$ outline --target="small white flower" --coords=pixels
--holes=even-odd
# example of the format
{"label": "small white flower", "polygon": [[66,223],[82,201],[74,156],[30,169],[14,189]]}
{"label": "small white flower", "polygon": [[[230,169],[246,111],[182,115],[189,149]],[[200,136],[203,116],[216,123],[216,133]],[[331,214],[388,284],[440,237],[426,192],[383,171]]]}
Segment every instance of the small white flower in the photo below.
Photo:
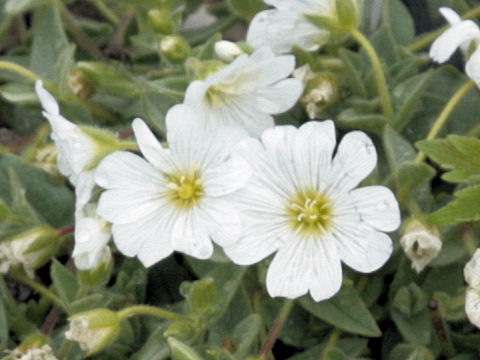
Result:
{"label": "small white flower", "polygon": [[145,266],[149,266],[168,256],[174,251],[180,251],[197,258],[206,259],[212,255],[213,247],[211,239],[219,245],[229,244],[237,240],[241,233],[240,216],[231,204],[230,197],[247,182],[250,175],[250,168],[242,159],[230,157],[229,152],[236,142],[247,135],[242,129],[223,127],[206,131],[204,127],[198,125],[198,117],[186,105],[177,105],[168,112],[166,118],[169,149],[163,148],[142,120],[134,120],[133,129],[141,151],[147,160],[129,152],[116,152],[103,159],[96,171],[96,182],[107,190],[101,195],[97,212],[111,224],[114,241],[120,251],[127,256],[137,256]]}
{"label": "small white flower", "polygon": [[465,279],[469,286],[466,293],[465,311],[470,321],[476,326],[480,328],[480,249],[477,249],[472,258],[464,267],[464,275]]}
{"label": "small white flower", "polygon": [[431,261],[437,257],[441,250],[442,246],[442,242],[439,237],[438,231],[429,229],[419,222],[414,220],[407,227],[404,235],[400,238],[400,243],[407,256],[412,262],[412,268],[419,274]]}
{"label": "small white flower", "polygon": [[239,195],[239,205],[243,215],[244,235],[239,241],[224,248],[225,252],[235,263],[243,265],[253,264],[276,252],[267,272],[266,284],[269,295],[295,298],[309,292],[316,301],[330,298],[340,289],[342,281],[341,261],[359,272],[371,272],[382,266],[392,253],[392,240],[382,231],[393,231],[399,226],[400,218],[397,201],[389,189],[382,186],[371,186],[354,189],[375,167],[377,159],[375,148],[366,134],[356,131],[348,133],[341,141],[332,160],[335,149],[335,129],[332,121],[316,122],[311,121],[298,128],[291,126],[279,126],[265,131],[260,141],[253,139],[244,140],[237,145],[232,154],[241,156],[251,165],[253,176],[248,185]]}
{"label": "small white flower", "polygon": [[200,119],[206,123],[206,127],[211,129],[222,126],[242,125],[252,136],[260,136],[262,131],[274,125],[272,114],[278,114],[286,111],[294,105],[302,93],[303,86],[298,80],[291,78],[285,79],[294,71],[295,61],[293,55],[275,56],[268,47],[263,47],[249,56],[245,54],[238,57],[230,64],[205,79],[192,82],[187,89],[184,103],[194,109]]}
{"label": "small white flower", "polygon": [[51,138],[55,143],[59,151],[57,161],[60,172],[65,176],[69,178],[73,185],[77,185],[77,178],[79,174],[88,170],[88,166],[93,162],[97,153],[97,145],[92,139],[81,131],[77,125],[64,118],[60,113],[58,104],[52,95],[44,89],[42,81],[36,81],[35,88],[38,96],[44,110],[43,114],[49,122],[52,128]]}
{"label": "small white flower", "polygon": [[253,47],[257,48],[267,45],[271,47],[275,53],[279,54],[290,52],[294,45],[308,51],[315,51],[329,39],[329,32],[314,25],[305,15],[309,14],[330,17],[336,17],[336,11],[335,1],[329,0],[263,0],[268,4],[275,7],[270,9],[259,12],[252,20],[249,27],[247,35],[247,43]]}
{"label": "small white flower", "polygon": [[47,344],[39,348],[30,349],[26,352],[22,352],[18,350],[13,351],[11,354],[15,360],[58,360],[53,353],[52,348]]}
{"label": "small white flower", "polygon": [[87,270],[96,268],[102,259],[106,252],[108,252],[107,244],[111,236],[111,232],[109,224],[96,214],[96,204],[89,203],[82,209],[76,212],[75,227],[75,243],[72,255],[74,259],[76,267],[81,270]]}
{"label": "small white flower", "polygon": [[222,40],[215,43],[214,48],[215,52],[220,59],[224,61],[229,63],[234,60],[234,59],[240,55],[244,54],[244,51],[235,43],[230,41]]}
{"label": "small white flower", "polygon": [[[464,20],[450,8],[442,7],[440,11],[447,21],[451,24],[450,28],[440,35],[432,44],[429,54],[432,59],[437,62],[442,63],[448,60],[456,50],[460,47],[468,59],[465,68],[466,73],[477,85],[480,84],[480,48],[478,45],[480,41],[480,28],[471,20]],[[471,49],[473,44],[476,49]],[[473,53],[469,51],[474,50]]]}

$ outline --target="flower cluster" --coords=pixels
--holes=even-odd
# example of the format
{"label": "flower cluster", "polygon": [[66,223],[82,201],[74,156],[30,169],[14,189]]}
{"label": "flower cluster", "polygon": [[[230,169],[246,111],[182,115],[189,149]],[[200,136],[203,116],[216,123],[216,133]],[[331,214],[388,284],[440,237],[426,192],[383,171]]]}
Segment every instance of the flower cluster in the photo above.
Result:
{"label": "flower cluster", "polygon": [[[347,133],[337,147],[333,121],[311,121],[298,128],[291,126],[274,126],[273,115],[287,111],[297,102],[303,91],[302,82],[290,77],[296,65],[292,55],[277,55],[268,47],[262,46],[250,55],[240,54],[229,64],[190,85],[186,91],[184,103],[171,108],[166,115],[166,148],[161,144],[141,118],[134,119],[132,126],[141,155],[110,146],[110,151],[97,152],[99,136],[62,118],[54,98],[37,82],[37,91],[53,130],[52,137],[59,149],[58,166],[76,188],[77,198],[74,259],[78,268],[90,269],[98,265],[111,233],[118,251],[129,257],[136,257],[148,267],[177,251],[199,259],[209,259],[216,243],[234,263],[245,265],[254,264],[276,252],[267,274],[266,284],[269,295],[295,298],[309,292],[316,301],[332,297],[342,284],[341,262],[360,272],[371,272],[382,266],[392,253],[392,241],[384,232],[394,231],[400,224],[399,208],[393,193],[384,186],[357,187],[375,168],[378,156],[368,135],[358,131]],[[95,184],[103,190],[97,201],[92,195]]]}

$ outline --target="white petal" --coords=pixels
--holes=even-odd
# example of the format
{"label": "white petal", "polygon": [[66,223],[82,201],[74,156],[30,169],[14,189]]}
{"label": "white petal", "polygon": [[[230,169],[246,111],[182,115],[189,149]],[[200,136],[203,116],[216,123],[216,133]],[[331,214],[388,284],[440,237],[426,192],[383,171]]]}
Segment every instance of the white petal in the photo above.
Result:
{"label": "white petal", "polygon": [[465,311],[471,323],[480,328],[480,299],[479,290],[475,288],[468,288],[466,293],[465,306]]}
{"label": "white petal", "polygon": [[480,287],[480,249],[477,249],[474,254],[470,261],[465,265],[464,270],[464,276],[466,281],[471,287],[478,288]]}
{"label": "white petal", "polygon": [[285,112],[294,106],[303,92],[303,86],[301,82],[295,79],[287,79],[278,82],[275,84],[268,87],[260,88],[255,94],[259,108],[265,112],[271,114],[277,114]]}
{"label": "white petal", "polygon": [[297,170],[297,175],[302,186],[307,188],[321,190],[325,189],[325,179],[331,166],[333,152],[335,147],[335,139],[333,122],[329,120],[322,122],[312,121],[308,122],[301,126],[295,138],[293,151],[295,167]]}
{"label": "white petal", "polygon": [[179,104],[174,106],[167,112],[166,117],[167,137],[169,145],[178,141],[181,141],[185,136],[186,132],[191,132],[194,127],[196,131],[201,131],[198,137],[201,137],[205,131],[202,127],[200,123],[202,119],[199,119],[197,114],[195,112],[195,108],[183,104]]}
{"label": "white petal", "polygon": [[142,263],[145,267],[149,267],[154,264],[162,260],[174,252],[168,235],[164,233],[162,234],[157,233],[157,236],[151,236],[143,242],[141,247],[138,252],[138,258]]}
{"label": "white petal", "polygon": [[270,255],[282,246],[285,242],[289,234],[283,224],[277,224],[273,222],[263,222],[259,221],[256,225],[251,224],[249,228],[245,229],[242,237],[236,242],[224,247],[224,253],[235,263],[241,265],[250,265],[256,263]]}
{"label": "white petal", "polygon": [[477,25],[472,20],[466,20],[452,26],[436,39],[431,46],[429,54],[432,59],[437,62],[442,63],[449,59],[458,47],[463,44],[471,41],[480,36],[480,31]]}
{"label": "white petal", "polygon": [[447,7],[441,7],[439,10],[439,11],[444,18],[451,24],[453,25],[461,22],[463,20],[462,19],[456,12],[451,9]]}
{"label": "white petal", "polygon": [[172,243],[174,250],[179,251],[196,258],[201,259],[207,259],[211,257],[213,253],[213,245],[204,224],[200,221],[197,214],[193,210],[187,213],[183,212],[178,217],[172,231]]}
{"label": "white petal", "polygon": [[185,95],[184,104],[191,107],[196,108],[204,101],[206,92],[210,86],[206,82],[198,80],[191,82],[187,89]]}
{"label": "white petal", "polygon": [[137,118],[132,122],[132,127],[141,152],[149,162],[157,168],[165,172],[171,172],[175,171],[175,167],[171,160],[167,150],[163,149],[161,145],[155,137],[154,135],[142,119]]}
{"label": "white petal", "polygon": [[81,270],[86,270],[95,268],[98,264],[102,256],[105,247],[111,235],[105,225],[105,222],[91,217],[76,216],[75,227],[75,244],[72,256],[74,258],[76,267]]}
{"label": "white petal", "polygon": [[352,131],[345,135],[339,145],[333,161],[329,182],[331,188],[350,190],[356,186],[372,172],[376,165],[377,160],[377,156],[375,148],[370,138],[365,133],[358,131]]}
{"label": "white petal", "polygon": [[389,236],[381,232],[375,230],[369,226],[361,222],[359,218],[352,216],[349,221],[344,217],[341,222],[334,224],[333,234],[336,239],[336,244],[339,256],[346,265],[360,272],[367,273],[377,270],[388,260],[393,250],[392,241]]}
{"label": "white petal", "polygon": [[473,53],[468,60],[466,64],[465,71],[469,78],[473,80],[477,85],[478,86],[480,86],[480,47],[477,47],[477,48]]}
{"label": "white petal", "polygon": [[215,243],[221,246],[227,246],[236,242],[242,234],[242,225],[239,213],[235,207],[235,203],[228,198],[226,199],[206,199],[202,202],[201,209],[199,209],[198,213],[200,220],[206,227],[208,233]]}
{"label": "white petal", "polygon": [[401,221],[400,216],[400,212],[397,200],[391,190],[386,187],[380,186],[370,186],[368,187],[359,188],[350,192],[353,202],[354,209],[350,209],[359,213],[362,221],[378,230],[390,232],[396,230],[400,225]]}
{"label": "white petal", "polygon": [[241,158],[237,157],[228,160],[217,166],[208,168],[204,173],[204,192],[210,197],[219,197],[236,191],[244,187],[251,176],[251,169],[247,162]]}
{"label": "white petal", "polygon": [[85,171],[78,174],[75,181],[76,209],[77,211],[82,208],[91,200],[92,192],[95,186],[94,171]]}
{"label": "white petal", "polygon": [[35,89],[38,96],[42,105],[46,112],[51,114],[54,115],[59,115],[59,108],[58,104],[53,96],[44,88],[43,83],[41,80],[37,80],[35,84]]}
{"label": "white petal", "polygon": [[162,184],[162,179],[159,173],[148,163],[140,157],[129,152],[122,151],[118,151],[109,155],[102,160],[95,172],[95,180],[98,185],[104,188],[109,189],[129,187],[140,187],[151,186],[151,184]]}
{"label": "white petal", "polygon": [[268,293],[273,297],[280,296],[290,298],[296,298],[303,295],[309,291],[315,301],[319,301],[327,299],[331,297],[337,293],[341,286],[342,280],[342,273],[340,260],[337,254],[334,240],[326,237],[321,239],[311,238],[297,238],[290,239],[288,243],[278,251],[268,269],[266,281],[267,289]]}
{"label": "white petal", "polygon": [[[112,227],[114,242],[120,252],[127,256],[132,257],[137,255],[143,248],[144,244],[149,249],[151,257],[157,257],[160,261],[160,257],[164,255],[171,248],[170,241],[170,231],[164,219],[165,215],[160,212],[154,212],[134,222],[126,224],[113,224]],[[157,243],[156,247],[151,246],[152,243]]]}

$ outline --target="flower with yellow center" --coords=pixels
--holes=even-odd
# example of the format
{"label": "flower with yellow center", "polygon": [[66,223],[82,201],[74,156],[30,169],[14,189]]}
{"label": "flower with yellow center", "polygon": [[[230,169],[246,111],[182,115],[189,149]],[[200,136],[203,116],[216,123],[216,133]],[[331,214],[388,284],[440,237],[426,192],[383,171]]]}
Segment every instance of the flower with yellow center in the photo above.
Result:
{"label": "flower with yellow center", "polygon": [[112,224],[112,231],[115,244],[122,253],[128,256],[137,256],[145,266],[151,266],[176,250],[201,259],[209,258],[213,252],[212,240],[222,246],[235,242],[241,234],[241,225],[239,213],[232,205],[232,196],[245,185],[250,175],[250,168],[244,160],[229,154],[235,143],[248,136],[241,128],[221,127],[207,131],[201,124],[196,114],[185,105],[177,105],[168,112],[166,116],[168,149],[163,148],[142,120],[134,120],[133,129],[141,151],[146,160],[130,152],[116,152],[103,159],[96,171],[95,178],[98,185],[106,189],[101,195],[97,212]]}
{"label": "flower with yellow center", "polygon": [[401,224],[398,203],[389,188],[379,186],[356,187],[375,167],[377,159],[375,148],[367,135],[358,131],[351,132],[344,136],[333,157],[335,146],[335,129],[332,121],[312,121],[303,125],[298,129],[292,126],[279,126],[265,131],[260,140],[248,139],[241,141],[235,148],[233,154],[244,158],[252,168],[252,177],[246,188],[241,190],[238,199],[244,233],[239,241],[224,247],[225,252],[235,263],[243,265],[253,264],[276,252],[267,272],[266,284],[269,295],[295,298],[309,292],[316,301],[329,298],[339,290],[342,282],[341,262],[360,272],[371,272],[382,266],[388,259],[392,251],[392,241],[383,231],[393,231]]}
{"label": "flower with yellow center", "polygon": [[193,108],[199,115],[199,119],[208,130],[220,126],[243,126],[251,136],[260,136],[265,129],[275,126],[272,115],[283,113],[295,105],[303,90],[302,82],[288,77],[293,71],[295,66],[295,58],[290,55],[276,56],[269,47],[262,47],[250,55],[244,54],[239,56],[231,63],[211,74],[206,79],[193,81],[186,90],[184,104]]}

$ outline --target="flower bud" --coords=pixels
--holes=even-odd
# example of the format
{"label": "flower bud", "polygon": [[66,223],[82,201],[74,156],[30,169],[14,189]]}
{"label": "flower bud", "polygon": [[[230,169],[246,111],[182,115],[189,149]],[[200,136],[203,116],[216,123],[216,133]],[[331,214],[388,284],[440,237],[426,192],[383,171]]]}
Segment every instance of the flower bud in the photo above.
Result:
{"label": "flower bud", "polygon": [[160,45],[160,49],[162,54],[169,60],[173,62],[180,62],[186,59],[190,53],[191,49],[190,46],[184,37],[175,34],[173,35],[168,35],[162,38]]}
{"label": "flower bud", "polygon": [[31,348],[27,350],[23,351],[18,348],[13,351],[8,357],[1,359],[4,360],[58,360],[53,353],[52,348],[47,344],[37,348]]}
{"label": "flower bud", "polygon": [[121,329],[121,320],[115,312],[105,308],[101,308],[75,314],[69,318],[70,326],[65,335],[67,339],[78,342],[81,349],[87,352],[87,356],[95,354],[103,350],[115,340],[119,334]]}
{"label": "flower bud", "polygon": [[410,220],[407,224],[403,235],[400,240],[400,243],[407,256],[412,262],[412,268],[418,273],[422,271],[425,267],[428,264],[437,257],[442,247],[442,242],[439,237],[439,233],[437,229],[427,227],[418,220]]}
{"label": "flower bud", "polygon": [[349,29],[357,27],[361,19],[362,15],[362,2],[359,0],[336,0],[336,12],[339,24],[342,28]]}
{"label": "flower bud", "polygon": [[471,323],[480,328],[480,259],[480,249],[477,249],[472,258],[464,267],[464,275],[465,279],[469,286],[466,293],[465,306],[465,312],[467,316]]}
{"label": "flower bud", "polygon": [[94,84],[80,68],[75,68],[69,73],[68,78],[68,84],[73,93],[79,97],[86,100],[90,98],[94,93],[96,89]]}
{"label": "flower bud", "polygon": [[244,54],[244,52],[236,43],[228,41],[222,40],[215,43],[214,48],[216,55],[222,60],[229,63],[229,62],[233,61],[236,57],[242,54]]}
{"label": "flower bud", "polygon": [[[80,284],[88,288],[93,288],[100,285],[106,284],[110,278],[111,273],[113,266],[112,256],[110,248],[107,245],[102,251],[97,265],[93,268],[86,270],[79,270],[77,274]],[[77,258],[75,258],[75,263],[77,267],[79,267]]]}
{"label": "flower bud", "polygon": [[148,21],[154,30],[156,32],[167,35],[172,33],[174,29],[174,24],[172,18],[172,16],[170,12],[164,9],[152,9],[147,12]]}
{"label": "flower bud", "polygon": [[198,330],[203,330],[198,324],[192,321],[181,320],[175,321],[170,324],[163,334],[165,338],[173,337],[177,339],[181,339],[190,340],[198,337],[199,333],[202,333],[202,331],[199,332]]}
{"label": "flower bud", "polygon": [[6,273],[11,266],[21,265],[28,274],[33,276],[33,271],[48,262],[56,252],[60,235],[58,231],[48,226],[42,225],[12,236],[4,240],[0,244],[0,272]]}
{"label": "flower bud", "polygon": [[322,72],[316,73],[310,70],[309,65],[305,65],[294,71],[293,75],[298,79],[304,83],[305,91],[300,101],[305,107],[305,109],[310,119],[317,119],[332,105],[338,100],[339,89],[338,80],[334,74],[327,72]]}

